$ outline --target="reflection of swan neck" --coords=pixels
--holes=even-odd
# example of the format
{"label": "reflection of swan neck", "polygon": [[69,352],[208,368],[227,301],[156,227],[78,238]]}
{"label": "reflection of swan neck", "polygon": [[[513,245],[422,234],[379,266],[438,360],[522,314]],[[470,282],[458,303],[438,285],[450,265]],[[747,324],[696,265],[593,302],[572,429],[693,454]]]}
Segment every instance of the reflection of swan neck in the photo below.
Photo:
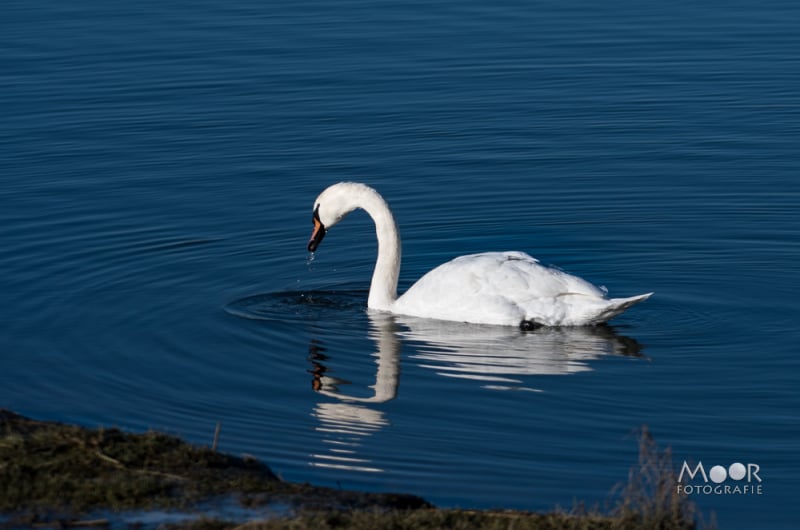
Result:
{"label": "reflection of swan neck", "polygon": [[373,190],[367,187],[363,193],[359,194],[361,200],[359,206],[365,210],[373,220],[375,224],[378,243],[378,255],[371,283],[368,304],[370,308],[381,310],[388,310],[397,297],[397,288],[401,257],[401,244],[396,222],[387,204],[381,196]]}
{"label": "reflection of swan neck", "polygon": [[[336,398],[346,402],[381,403],[392,400],[396,397],[399,383],[399,370],[401,343],[394,329],[394,319],[387,313],[369,312],[372,329],[369,336],[376,342],[377,350],[375,354],[377,366],[376,381],[370,388],[374,390],[374,395],[369,397],[358,397],[342,394],[336,387],[336,382],[331,383],[331,379],[324,376],[326,369],[318,365],[319,369],[314,371],[315,377],[315,383],[319,381],[318,386],[314,386],[314,390],[320,394]],[[325,350],[314,341],[312,341],[311,351],[320,350]]]}

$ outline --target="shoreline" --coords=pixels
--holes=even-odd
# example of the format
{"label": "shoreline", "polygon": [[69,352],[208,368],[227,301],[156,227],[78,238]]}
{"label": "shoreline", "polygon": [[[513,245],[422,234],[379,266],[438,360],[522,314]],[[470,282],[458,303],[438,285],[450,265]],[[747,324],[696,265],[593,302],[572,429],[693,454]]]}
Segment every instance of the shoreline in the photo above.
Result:
{"label": "shoreline", "polygon": [[[697,512],[689,500],[659,490],[647,491],[652,484],[663,483],[663,476],[634,478],[625,488],[618,505],[607,513],[580,508],[545,513],[496,510],[440,509],[421,497],[412,494],[359,492],[285,481],[274,474],[266,464],[250,456],[239,457],[219,452],[212,448],[192,445],[177,437],[157,432],[127,433],[115,428],[90,428],[28,418],[0,408],[0,528],[49,527],[113,527],[228,528],[382,528],[546,528],[550,529],[697,528]],[[659,473],[673,473],[667,462],[644,430],[639,454],[659,463]],[[166,512],[189,515],[185,520],[145,522],[135,520],[135,514]],[[231,509],[221,511],[213,506],[227,504]]]}

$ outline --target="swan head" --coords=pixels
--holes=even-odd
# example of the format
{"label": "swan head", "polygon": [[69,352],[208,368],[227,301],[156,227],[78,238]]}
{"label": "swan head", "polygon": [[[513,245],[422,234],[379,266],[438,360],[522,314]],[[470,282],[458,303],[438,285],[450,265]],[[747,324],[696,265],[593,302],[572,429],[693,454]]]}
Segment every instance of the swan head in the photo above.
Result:
{"label": "swan head", "polygon": [[363,207],[363,196],[371,194],[378,194],[371,188],[362,184],[346,182],[342,182],[329,187],[320,194],[315,201],[312,215],[313,229],[311,237],[308,243],[308,250],[314,253],[329,229],[338,223],[348,214],[359,207]]}

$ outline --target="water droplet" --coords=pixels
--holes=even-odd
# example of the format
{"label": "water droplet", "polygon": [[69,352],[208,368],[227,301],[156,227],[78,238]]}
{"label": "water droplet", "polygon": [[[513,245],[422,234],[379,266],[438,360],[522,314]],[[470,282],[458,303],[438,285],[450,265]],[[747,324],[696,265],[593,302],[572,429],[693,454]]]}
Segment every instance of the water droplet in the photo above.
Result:
{"label": "water droplet", "polygon": [[306,264],[309,268],[310,269],[313,262],[314,262],[315,258],[315,253],[313,252],[309,252],[306,262]]}

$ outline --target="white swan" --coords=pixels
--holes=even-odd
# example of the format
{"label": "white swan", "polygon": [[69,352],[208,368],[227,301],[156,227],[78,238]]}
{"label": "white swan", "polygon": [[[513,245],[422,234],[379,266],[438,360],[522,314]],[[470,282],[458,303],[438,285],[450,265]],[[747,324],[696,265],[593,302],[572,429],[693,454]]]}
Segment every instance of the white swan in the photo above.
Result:
{"label": "white swan", "polygon": [[368,308],[409,316],[483,324],[520,326],[525,329],[541,326],[563,326],[592,325],[606,322],[633,305],[650,297],[653,293],[628,298],[608,299],[604,291],[582,279],[559,270],[541,265],[537,260],[522,252],[493,252],[462,256],[443,264],[424,275],[398,299],[397,292],[401,255],[401,244],[395,220],[385,200],[371,187],[358,183],[342,182],[328,187],[316,199],[313,210],[313,231],[307,250],[314,252],[329,229],[358,207],[364,209],[374,221],[378,240],[378,254],[368,298]]}

